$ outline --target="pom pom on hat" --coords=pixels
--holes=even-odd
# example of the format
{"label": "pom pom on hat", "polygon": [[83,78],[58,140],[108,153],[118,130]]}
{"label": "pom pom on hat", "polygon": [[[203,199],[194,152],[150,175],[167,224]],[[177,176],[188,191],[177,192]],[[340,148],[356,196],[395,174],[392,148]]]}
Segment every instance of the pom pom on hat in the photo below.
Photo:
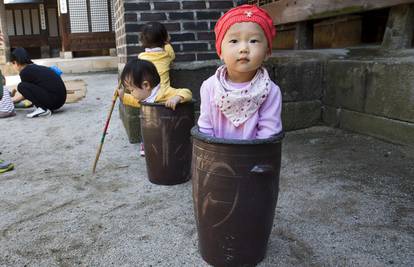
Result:
{"label": "pom pom on hat", "polygon": [[245,4],[231,9],[222,16],[217,22],[214,29],[216,37],[216,50],[218,55],[221,56],[221,44],[226,33],[231,26],[236,23],[247,22],[253,22],[258,24],[262,28],[267,40],[269,51],[271,51],[272,41],[276,34],[276,30],[274,26],[271,18],[267,12],[261,8],[255,5],[249,5]]}

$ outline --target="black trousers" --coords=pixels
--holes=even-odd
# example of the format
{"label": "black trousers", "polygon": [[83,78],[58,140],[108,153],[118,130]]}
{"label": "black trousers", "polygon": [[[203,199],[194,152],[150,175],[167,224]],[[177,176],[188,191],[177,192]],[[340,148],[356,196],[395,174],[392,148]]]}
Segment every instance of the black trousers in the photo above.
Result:
{"label": "black trousers", "polygon": [[17,90],[27,99],[33,103],[36,107],[40,107],[44,109],[54,110],[58,109],[63,106],[66,100],[66,94],[61,94],[57,93],[57,94],[52,93],[44,88],[38,86],[34,84],[26,82],[21,82],[18,86]]}

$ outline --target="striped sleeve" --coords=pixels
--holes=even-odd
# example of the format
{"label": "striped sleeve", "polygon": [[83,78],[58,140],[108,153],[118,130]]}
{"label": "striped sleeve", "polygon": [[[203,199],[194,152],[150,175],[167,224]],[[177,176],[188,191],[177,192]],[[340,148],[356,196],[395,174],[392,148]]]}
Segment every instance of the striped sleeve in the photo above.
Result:
{"label": "striped sleeve", "polygon": [[12,100],[10,96],[10,94],[8,90],[4,88],[3,92],[3,96],[1,100],[0,101],[0,112],[10,113],[11,112],[14,110],[14,105]]}

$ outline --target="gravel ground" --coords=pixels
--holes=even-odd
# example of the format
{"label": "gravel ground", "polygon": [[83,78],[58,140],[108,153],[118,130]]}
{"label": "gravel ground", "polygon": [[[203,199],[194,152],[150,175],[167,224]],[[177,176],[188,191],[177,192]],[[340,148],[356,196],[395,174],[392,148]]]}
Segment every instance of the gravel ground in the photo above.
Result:
{"label": "gravel ground", "polygon": [[[18,111],[17,117],[0,120],[0,158],[14,162],[17,169],[0,175],[0,266],[207,266],[198,253],[197,236],[191,194],[191,182],[174,186],[159,186],[151,184],[147,178],[144,158],[138,157],[138,145],[129,144],[116,108],[114,112],[96,175],[90,173],[114,89],[117,83],[115,73],[64,76],[65,79],[81,78],[88,83],[88,96],[78,103],[68,105],[48,118],[26,119],[25,114],[29,111]],[[412,148],[389,144],[373,138],[326,127],[315,127],[310,129],[288,133],[284,141],[279,200],[266,258],[258,266],[414,266],[414,152]]]}

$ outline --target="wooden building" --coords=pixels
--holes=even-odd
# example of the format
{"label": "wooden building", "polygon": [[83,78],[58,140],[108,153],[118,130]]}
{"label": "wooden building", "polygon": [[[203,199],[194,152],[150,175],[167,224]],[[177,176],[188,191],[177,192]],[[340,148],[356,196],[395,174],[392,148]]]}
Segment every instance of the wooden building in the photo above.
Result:
{"label": "wooden building", "polygon": [[101,55],[108,55],[110,49],[115,49],[115,42],[113,2],[110,0],[5,0],[7,29],[7,33],[9,37],[11,49],[18,47],[24,47],[29,51],[33,58],[58,57],[86,56]]}
{"label": "wooden building", "polygon": [[[404,35],[403,39],[410,39],[400,46],[407,47],[412,47],[413,40],[412,39],[413,35],[412,31],[414,22],[411,19],[411,8],[409,4],[414,3],[414,0],[349,0],[343,1],[321,0],[248,0],[247,3],[259,5],[268,11],[277,27],[278,35],[273,44],[273,49],[299,49],[322,48],[339,48],[364,45],[381,45],[387,43],[389,38],[395,38],[395,36]],[[387,27],[393,27],[393,20],[398,19],[404,26],[403,32],[386,32]]]}

